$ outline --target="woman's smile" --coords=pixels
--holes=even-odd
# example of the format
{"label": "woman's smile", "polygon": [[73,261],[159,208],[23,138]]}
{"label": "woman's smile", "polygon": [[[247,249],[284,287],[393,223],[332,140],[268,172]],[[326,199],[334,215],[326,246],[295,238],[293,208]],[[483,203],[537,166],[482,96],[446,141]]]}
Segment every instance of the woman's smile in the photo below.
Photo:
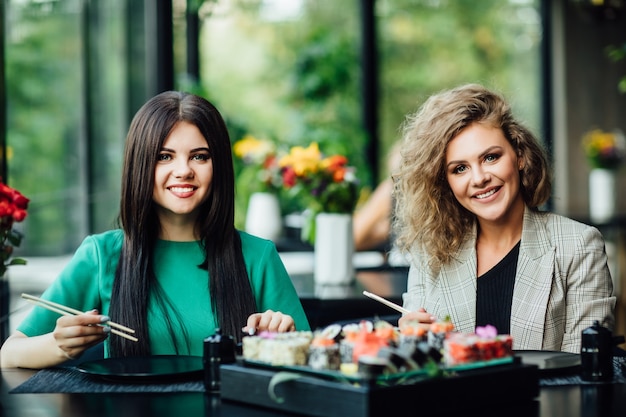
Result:
{"label": "woman's smile", "polygon": [[184,198],[191,197],[197,188],[198,187],[190,186],[171,186],[167,188],[179,198]]}
{"label": "woman's smile", "polygon": [[473,123],[463,130],[449,142],[446,153],[446,171],[448,183],[455,197],[462,206],[477,216],[479,220],[494,221],[499,221],[508,217],[512,210],[522,212],[524,204],[520,191],[519,163],[518,158],[513,148],[504,135],[501,129],[479,123]]}
{"label": "woman's smile", "polygon": [[493,187],[488,190],[484,192],[476,193],[473,197],[477,199],[480,200],[488,199],[487,198],[492,196],[498,192],[501,188],[501,187],[497,186],[499,187]]}
{"label": "woman's smile", "polygon": [[181,220],[193,221],[201,204],[209,198],[213,176],[213,164],[207,141],[195,125],[185,122],[177,123],[163,144],[155,169],[155,183],[153,193],[153,198],[158,208],[158,213],[162,223],[168,219],[178,218],[177,223]]}

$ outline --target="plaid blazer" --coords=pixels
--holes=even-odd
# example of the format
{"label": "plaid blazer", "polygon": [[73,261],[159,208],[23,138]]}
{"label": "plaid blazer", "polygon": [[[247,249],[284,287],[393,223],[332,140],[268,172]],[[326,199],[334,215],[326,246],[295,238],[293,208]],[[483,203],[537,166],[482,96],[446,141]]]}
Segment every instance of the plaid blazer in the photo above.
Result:
{"label": "plaid blazer", "polygon": [[[609,319],[609,325],[613,325],[613,313],[616,299],[613,295],[613,285],[608,266],[603,237],[597,229],[562,216],[546,212],[538,213],[526,208],[523,220],[523,228],[513,295],[510,327],[514,350],[548,350],[580,352],[581,332],[596,320]],[[414,254],[408,277],[407,291],[403,296],[404,307],[412,311],[422,307],[440,319],[449,315],[457,331],[473,332],[475,328],[477,262],[475,249],[476,233],[476,228],[450,262],[437,271],[425,266],[424,259]]]}

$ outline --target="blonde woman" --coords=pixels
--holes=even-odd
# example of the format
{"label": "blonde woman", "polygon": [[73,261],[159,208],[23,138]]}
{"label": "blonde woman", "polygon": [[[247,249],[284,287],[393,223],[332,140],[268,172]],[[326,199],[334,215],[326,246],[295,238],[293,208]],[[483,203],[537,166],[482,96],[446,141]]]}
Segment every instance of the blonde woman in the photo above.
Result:
{"label": "blonde woman", "polygon": [[502,333],[512,334],[515,349],[580,351],[581,331],[597,320],[612,326],[615,301],[603,238],[597,229],[562,216],[539,210],[551,194],[551,181],[547,157],[542,147],[532,133],[513,117],[510,107],[502,96],[479,85],[470,84],[431,96],[416,113],[408,117],[403,130],[402,156],[394,191],[396,220],[394,224],[398,246],[410,255],[412,261],[403,306],[412,311],[399,319],[400,326],[414,320],[427,327],[432,321],[449,316],[457,330],[470,333],[478,326],[492,324]]}

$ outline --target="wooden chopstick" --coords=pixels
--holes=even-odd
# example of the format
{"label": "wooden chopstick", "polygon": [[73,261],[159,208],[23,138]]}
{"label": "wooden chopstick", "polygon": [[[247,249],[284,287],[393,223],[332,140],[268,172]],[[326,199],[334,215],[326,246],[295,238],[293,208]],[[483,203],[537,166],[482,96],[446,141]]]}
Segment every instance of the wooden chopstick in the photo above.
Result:
{"label": "wooden chopstick", "polygon": [[364,295],[381,303],[399,312],[404,313],[408,313],[411,311],[406,309],[375,294],[371,293],[367,291],[363,291],[363,295]]}
{"label": "wooden chopstick", "polygon": [[[74,315],[85,314],[84,312],[56,303],[33,296],[22,292],[21,297],[29,302],[62,315]],[[111,321],[102,323],[111,327],[111,333],[112,333],[130,340],[137,342],[137,338],[115,329],[115,328],[131,333],[135,333],[134,330],[127,327]]]}

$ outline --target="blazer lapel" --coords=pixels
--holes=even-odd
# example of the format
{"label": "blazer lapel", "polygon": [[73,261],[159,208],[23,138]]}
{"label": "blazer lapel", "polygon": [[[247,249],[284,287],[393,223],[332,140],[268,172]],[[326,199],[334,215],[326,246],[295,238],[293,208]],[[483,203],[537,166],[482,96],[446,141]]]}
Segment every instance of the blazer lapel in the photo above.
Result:
{"label": "blazer lapel", "polygon": [[[475,246],[476,236],[476,229],[472,233],[468,238],[455,257],[450,263],[442,268],[436,281],[439,288],[439,293],[442,298],[443,305],[450,306],[450,311],[444,313],[449,315],[457,331],[464,332],[474,332],[475,328],[476,292],[477,288],[476,279],[476,269],[477,271]],[[437,317],[441,320],[445,317]]]}
{"label": "blazer lapel", "polygon": [[550,242],[544,226],[541,220],[543,216],[526,208],[525,212],[520,250],[517,268],[517,274],[513,296],[511,316],[511,334],[515,346],[521,346],[525,349],[538,350],[542,349],[546,314],[554,272],[554,264],[556,249]]}

